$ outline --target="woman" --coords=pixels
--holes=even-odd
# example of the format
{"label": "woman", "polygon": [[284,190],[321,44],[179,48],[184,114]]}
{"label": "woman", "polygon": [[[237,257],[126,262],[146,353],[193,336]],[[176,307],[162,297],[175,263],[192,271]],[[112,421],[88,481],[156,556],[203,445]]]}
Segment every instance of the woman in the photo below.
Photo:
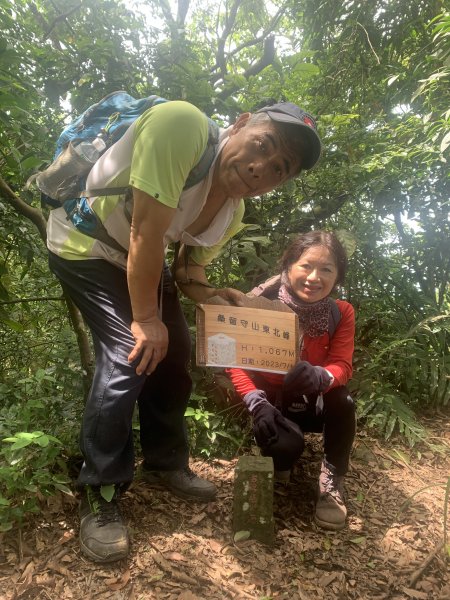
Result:
{"label": "woman", "polygon": [[335,235],[324,231],[313,231],[299,236],[286,250],[281,261],[281,276],[269,280],[251,292],[272,299],[280,299],[298,315],[300,327],[304,334],[300,351],[300,360],[286,375],[237,369],[228,369],[232,382],[252,416],[254,436],[264,456],[273,456],[276,480],[288,482],[291,468],[304,450],[304,432],[323,432],[324,451],[315,514],[315,523],[326,529],[338,530],[344,528],[347,513],[343,495],[343,480],[348,468],[350,454],[355,433],[355,406],[346,386],[352,374],[352,359],[354,347],[355,320],[353,307],[347,302],[330,298],[337,285],[343,282],[347,266],[347,258],[345,250]]}

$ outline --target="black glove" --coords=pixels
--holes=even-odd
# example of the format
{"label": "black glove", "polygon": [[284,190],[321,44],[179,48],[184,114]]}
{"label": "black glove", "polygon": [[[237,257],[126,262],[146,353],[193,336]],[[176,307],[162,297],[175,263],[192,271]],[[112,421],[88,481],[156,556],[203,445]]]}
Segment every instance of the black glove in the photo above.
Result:
{"label": "black glove", "polygon": [[258,447],[266,448],[278,440],[280,426],[281,427],[289,430],[286,420],[278,409],[273,406],[267,399],[266,393],[262,390],[255,390],[248,393],[243,397],[243,401],[246,405],[253,419],[253,431]]}
{"label": "black glove", "polygon": [[332,377],[323,367],[317,366],[312,366],[308,361],[300,361],[287,373],[284,379],[284,389],[288,392],[295,391],[305,395],[315,394],[318,395],[329,387],[332,381]]}

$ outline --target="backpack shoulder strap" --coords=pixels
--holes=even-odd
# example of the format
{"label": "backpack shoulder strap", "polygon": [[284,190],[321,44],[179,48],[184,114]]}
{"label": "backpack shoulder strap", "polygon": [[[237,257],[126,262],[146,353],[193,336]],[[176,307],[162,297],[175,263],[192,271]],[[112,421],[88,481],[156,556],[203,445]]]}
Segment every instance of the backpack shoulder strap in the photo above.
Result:
{"label": "backpack shoulder strap", "polygon": [[206,148],[198,163],[193,168],[189,174],[183,189],[185,190],[199,183],[207,174],[214,160],[216,154],[219,141],[220,128],[213,120],[208,117],[208,140]]}
{"label": "backpack shoulder strap", "polygon": [[330,303],[331,307],[329,318],[329,323],[328,328],[329,338],[332,338],[339,323],[341,319],[341,313],[337,304],[335,300],[331,298],[329,298]]}
{"label": "backpack shoulder strap", "polygon": [[269,299],[276,299],[278,296],[278,292],[280,287],[281,281],[281,275],[275,275],[259,285],[253,288],[250,293],[256,296],[263,296]]}

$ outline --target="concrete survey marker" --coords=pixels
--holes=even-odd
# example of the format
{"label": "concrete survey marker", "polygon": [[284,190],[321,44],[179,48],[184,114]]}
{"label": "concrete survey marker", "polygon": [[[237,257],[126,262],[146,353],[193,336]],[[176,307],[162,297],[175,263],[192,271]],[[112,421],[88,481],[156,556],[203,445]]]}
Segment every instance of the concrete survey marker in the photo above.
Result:
{"label": "concrete survey marker", "polygon": [[257,540],[271,546],[274,542],[273,493],[273,461],[271,457],[253,456],[244,456],[239,458],[235,471],[233,510],[233,530],[235,542],[248,538]]}

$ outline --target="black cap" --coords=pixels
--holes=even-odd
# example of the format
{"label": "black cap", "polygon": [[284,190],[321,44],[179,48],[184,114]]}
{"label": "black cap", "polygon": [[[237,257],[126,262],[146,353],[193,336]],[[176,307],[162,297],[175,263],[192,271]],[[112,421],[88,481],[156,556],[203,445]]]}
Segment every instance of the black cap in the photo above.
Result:
{"label": "black cap", "polygon": [[290,102],[284,102],[264,107],[256,111],[258,113],[264,112],[268,114],[271,119],[278,122],[296,125],[304,128],[305,141],[308,147],[307,153],[302,156],[302,169],[311,169],[319,160],[321,153],[321,142],[318,134],[315,120],[312,116],[296,105]]}

